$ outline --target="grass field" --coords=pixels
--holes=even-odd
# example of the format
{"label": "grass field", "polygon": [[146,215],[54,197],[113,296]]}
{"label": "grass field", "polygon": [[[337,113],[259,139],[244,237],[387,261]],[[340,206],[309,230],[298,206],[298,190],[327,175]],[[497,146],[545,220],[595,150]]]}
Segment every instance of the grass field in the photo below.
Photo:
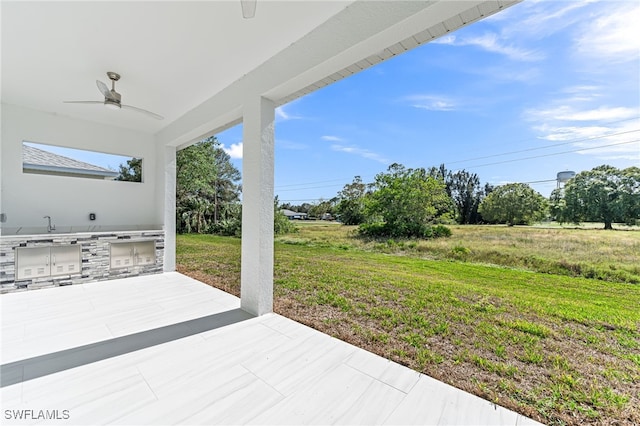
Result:
{"label": "grass field", "polygon": [[[275,278],[275,310],[279,313],[548,424],[639,424],[640,416],[640,284],[633,284],[640,275],[640,232],[492,227],[453,227],[453,237],[439,241],[363,241],[353,237],[352,229],[337,225],[313,224],[301,227],[300,232],[276,239]],[[240,239],[184,234],[178,237],[178,270],[237,295],[239,291]],[[559,259],[572,267],[556,270],[548,268]]]}

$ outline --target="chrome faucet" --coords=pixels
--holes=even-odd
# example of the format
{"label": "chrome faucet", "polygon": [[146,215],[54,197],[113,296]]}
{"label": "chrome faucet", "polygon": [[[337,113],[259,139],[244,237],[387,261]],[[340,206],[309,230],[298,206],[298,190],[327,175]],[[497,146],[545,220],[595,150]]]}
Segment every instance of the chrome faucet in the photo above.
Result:
{"label": "chrome faucet", "polygon": [[51,222],[51,217],[49,216],[44,216],[43,218],[49,219],[48,220],[47,232],[50,232],[56,230],[55,225],[52,225]]}

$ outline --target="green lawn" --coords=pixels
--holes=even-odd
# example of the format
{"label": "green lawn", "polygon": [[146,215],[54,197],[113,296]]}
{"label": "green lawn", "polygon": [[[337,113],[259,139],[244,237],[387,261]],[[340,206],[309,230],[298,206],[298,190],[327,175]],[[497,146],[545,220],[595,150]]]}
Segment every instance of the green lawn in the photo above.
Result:
{"label": "green lawn", "polygon": [[[501,246],[513,246],[514,260],[542,241],[561,242],[584,239],[584,245],[609,248],[610,253],[622,252],[640,241],[638,231],[614,232],[572,230],[561,238],[549,238],[547,229],[491,227],[454,227],[454,236],[446,242],[401,241],[365,242],[352,238],[348,228],[335,225],[304,226],[299,233],[278,238],[275,247],[275,310],[279,313],[524,414],[550,424],[621,423],[640,423],[640,285],[623,282],[607,281],[525,270],[526,265],[504,265],[504,256],[496,262],[457,258],[449,249],[463,243],[473,251],[482,251],[482,241],[487,241],[484,250],[501,251]],[[233,293],[239,294],[240,239],[195,235],[178,236],[178,270]],[[588,262],[613,270],[632,270],[640,261],[640,249],[621,262],[586,259],[583,249],[568,253],[567,262]],[[442,245],[450,248],[431,251],[421,247]],[[552,254],[566,251],[561,247],[555,247]],[[553,256],[538,248],[545,258]]]}

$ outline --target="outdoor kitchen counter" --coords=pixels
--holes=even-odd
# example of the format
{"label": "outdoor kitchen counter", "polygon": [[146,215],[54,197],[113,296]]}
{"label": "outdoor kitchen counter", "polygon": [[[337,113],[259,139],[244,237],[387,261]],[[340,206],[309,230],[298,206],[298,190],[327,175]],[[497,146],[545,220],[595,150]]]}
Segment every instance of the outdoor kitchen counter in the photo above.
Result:
{"label": "outdoor kitchen counter", "polygon": [[[163,272],[164,242],[164,230],[145,230],[107,231],[90,232],[52,233],[21,235],[0,235],[0,292],[3,293],[41,288],[80,284],[88,282],[105,280],[158,273]],[[26,279],[18,279],[16,272],[16,248],[66,246],[80,246],[81,262],[81,269],[73,273]],[[154,241],[155,247],[155,260],[143,265],[132,264],[123,267],[113,268],[110,261],[111,244],[136,241]]]}

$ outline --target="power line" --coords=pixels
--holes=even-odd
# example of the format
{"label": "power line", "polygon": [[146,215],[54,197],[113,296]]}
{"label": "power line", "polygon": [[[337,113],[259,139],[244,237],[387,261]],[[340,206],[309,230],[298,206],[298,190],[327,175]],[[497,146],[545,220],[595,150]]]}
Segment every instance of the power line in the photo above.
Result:
{"label": "power line", "polygon": [[526,182],[521,182],[519,183],[528,184],[542,183],[553,182],[557,182],[557,179],[549,179],[545,180],[532,181]]}
{"label": "power line", "polygon": [[[338,184],[329,185],[315,186],[305,187],[299,188],[295,188],[278,190],[278,192],[282,192],[295,191],[309,189],[314,189],[332,187],[341,186],[344,184],[342,183]],[[344,179],[339,181],[344,182]]]}
{"label": "power line", "polygon": [[537,147],[502,153],[462,160],[455,161],[446,163],[444,164],[455,164],[465,162],[497,157],[502,156],[515,154],[525,152],[557,147],[581,142],[590,141],[631,133],[640,131],[640,129],[635,129],[633,130],[627,131],[604,135],[580,139],[559,143]]}
{"label": "power line", "polygon": [[[638,129],[579,139],[548,145],[503,153],[489,155],[450,162],[443,162],[447,165],[496,157],[544,149],[554,148],[558,146],[562,146],[582,142],[592,141],[636,132],[640,131],[639,129]],[[275,188],[280,192],[285,192],[299,190],[326,188],[338,186],[339,184],[307,187],[306,185],[313,185],[321,183],[339,182],[341,183],[350,178],[344,178],[340,179],[336,179],[285,185],[280,185]],[[504,160],[506,161],[485,164],[476,166],[469,166],[469,168],[478,167],[483,167],[488,165],[501,164],[528,159],[538,158],[569,153],[601,148],[622,144],[637,142],[637,140],[626,142],[613,144],[603,145],[597,147],[583,148],[571,151],[566,151],[538,156],[525,157],[520,159]],[[620,122],[638,119],[638,118],[621,120],[606,124],[612,124]],[[359,175],[363,178],[370,177],[370,175]],[[298,187],[293,189],[278,189],[281,188],[289,188],[291,187]]]}
{"label": "power line", "polygon": [[[468,166],[469,169],[494,165],[503,164],[531,159],[549,157],[558,155],[562,155],[570,153],[585,151],[626,144],[639,142],[640,138],[635,140],[615,143],[611,144],[601,145],[594,147],[589,147],[566,151],[519,158],[483,164]],[[334,184],[332,185],[323,185],[279,190],[276,192],[283,192],[296,191],[310,189],[330,188],[333,187],[340,186],[340,184]],[[537,183],[539,182],[524,182],[527,183]],[[344,182],[344,179],[339,181]]]}
{"label": "power line", "polygon": [[632,143],[640,142],[640,138],[635,140],[629,141],[610,144],[602,145],[595,147],[590,147],[554,153],[525,157],[514,159],[490,163],[480,164],[482,165],[468,166],[471,169],[475,168],[508,163],[513,162],[521,161],[530,159],[548,157],[552,156],[584,151],[604,148],[607,147],[622,145]]}
{"label": "power line", "polygon": [[[638,117],[633,117],[614,121],[610,121],[605,123],[599,123],[600,126],[608,126],[619,123],[624,122],[640,120],[640,116],[636,116]],[[533,138],[528,138],[517,140],[511,141],[511,144],[517,144],[525,142],[535,141],[539,141],[541,139],[536,137],[531,137]],[[486,147],[493,147],[499,145],[501,146],[505,144],[502,141],[497,143],[493,143],[485,146]],[[608,135],[594,136],[593,138],[597,139],[614,135],[613,133]],[[579,140],[574,140],[566,142],[562,143],[562,144],[566,144],[581,141]],[[561,144],[556,144],[550,146],[556,146]],[[636,129],[632,131],[637,131]],[[450,163],[444,162],[448,164]]]}
{"label": "power line", "polygon": [[296,186],[301,186],[319,183],[339,182],[344,182],[345,179],[334,179],[330,180],[320,181],[304,183],[293,184],[281,185],[277,187],[279,188],[291,187]]}
{"label": "power line", "polygon": [[[285,202],[298,202],[303,201],[305,202],[326,201],[330,200],[330,198],[324,199],[326,198],[321,197],[320,198],[298,199],[280,200],[278,201]],[[542,180],[539,180],[523,182],[510,182],[513,183],[532,184],[557,182],[557,179],[546,179]]]}

